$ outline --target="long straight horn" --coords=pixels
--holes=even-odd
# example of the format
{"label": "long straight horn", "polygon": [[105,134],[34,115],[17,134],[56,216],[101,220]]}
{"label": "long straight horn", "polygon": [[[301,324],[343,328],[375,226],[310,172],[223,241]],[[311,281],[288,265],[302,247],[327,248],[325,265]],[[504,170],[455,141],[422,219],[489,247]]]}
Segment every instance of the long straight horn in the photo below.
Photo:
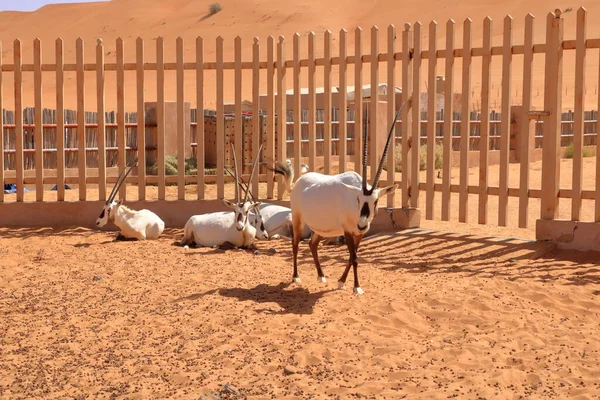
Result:
{"label": "long straight horn", "polygon": [[367,174],[368,152],[368,129],[364,129],[362,126],[363,132],[363,148],[362,171],[362,185],[363,193],[367,193]]}
{"label": "long straight horn", "polygon": [[106,203],[108,204],[112,202],[113,201],[118,189],[120,185],[120,182],[122,178],[124,173],[125,173],[125,169],[120,172],[116,182],[111,191],[107,199]]}
{"label": "long straight horn", "polygon": [[383,151],[376,175],[375,175],[371,190],[374,190],[376,187],[383,169],[383,164],[387,154],[391,140],[393,134],[395,129],[396,123],[402,110],[406,103],[406,100],[397,111],[393,122],[388,135],[387,139],[386,144]]}
{"label": "long straight horn", "polygon": [[[241,190],[247,190],[247,186],[242,176],[238,179],[236,179],[235,175],[228,169],[226,167],[225,171],[233,178],[237,185]],[[254,201],[254,197],[252,193],[250,193],[250,196],[253,201]]]}
{"label": "long straight horn", "polygon": [[240,195],[238,185],[238,183],[237,185],[239,173],[238,175],[238,168],[235,150],[234,145],[232,142],[231,145],[234,163],[235,173],[234,179],[236,183],[235,186],[235,195],[236,203],[240,203]]}
{"label": "long straight horn", "polygon": [[114,194],[113,192],[112,197],[110,200],[111,203],[118,192],[118,191],[122,185],[126,180],[127,177],[131,171],[133,167],[129,166],[131,167],[128,167],[124,170],[125,172],[120,181],[117,182],[114,189]]}
{"label": "long straight horn", "polygon": [[252,182],[256,168],[260,159],[260,153],[262,149],[263,145],[261,144],[256,155],[256,159],[254,161],[252,168],[250,177],[245,195],[244,202],[244,203],[247,201],[250,190],[250,182]]}

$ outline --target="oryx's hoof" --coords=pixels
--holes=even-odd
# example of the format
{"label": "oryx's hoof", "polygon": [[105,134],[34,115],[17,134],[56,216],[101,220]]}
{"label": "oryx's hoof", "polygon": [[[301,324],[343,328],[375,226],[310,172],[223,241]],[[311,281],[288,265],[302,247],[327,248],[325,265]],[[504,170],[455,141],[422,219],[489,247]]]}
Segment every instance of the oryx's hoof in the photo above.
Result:
{"label": "oryx's hoof", "polygon": [[322,276],[324,277],[318,277],[318,282],[322,283],[326,283],[327,282],[326,277]]}
{"label": "oryx's hoof", "polygon": [[347,287],[345,287],[345,283],[340,281],[338,281],[338,290],[343,290]]}
{"label": "oryx's hoof", "polygon": [[301,279],[298,277],[294,277],[293,280],[294,283],[301,283]]}
{"label": "oryx's hoof", "polygon": [[353,291],[355,295],[360,295],[364,294],[364,291],[359,287],[354,287]]}

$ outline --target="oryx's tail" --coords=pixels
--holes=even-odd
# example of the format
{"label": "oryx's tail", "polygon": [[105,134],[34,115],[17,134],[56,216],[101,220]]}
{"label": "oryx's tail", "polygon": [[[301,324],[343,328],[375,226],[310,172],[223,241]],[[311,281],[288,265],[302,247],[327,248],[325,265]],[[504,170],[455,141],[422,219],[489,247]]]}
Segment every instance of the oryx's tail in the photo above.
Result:
{"label": "oryx's tail", "polygon": [[266,165],[268,169],[282,176],[285,188],[285,192],[290,192],[292,185],[294,177],[294,170],[290,161],[289,160],[284,163],[278,161],[274,161],[273,166]]}

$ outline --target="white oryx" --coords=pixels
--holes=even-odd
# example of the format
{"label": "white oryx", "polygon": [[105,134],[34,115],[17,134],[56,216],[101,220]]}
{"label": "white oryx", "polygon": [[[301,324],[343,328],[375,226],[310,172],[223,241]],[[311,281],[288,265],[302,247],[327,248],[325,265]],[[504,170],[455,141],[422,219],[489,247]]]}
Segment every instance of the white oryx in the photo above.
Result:
{"label": "white oryx", "polygon": [[376,189],[383,167],[383,162],[386,156],[398,116],[403,104],[398,111],[390,130],[372,185],[367,185],[368,130],[363,134],[363,159],[362,178],[357,172],[347,172],[332,176],[309,172],[298,179],[293,186],[290,196],[292,214],[293,238],[292,242],[293,258],[293,282],[300,282],[297,267],[297,254],[302,230],[305,224],[314,232],[309,243],[320,282],[327,282],[318,258],[318,244],[325,237],[343,235],[350,254],[349,262],[339,281],[338,288],[343,289],[351,265],[354,273],[354,293],[359,294],[364,293],[359,284],[357,270],[357,252],[360,242],[369,229],[376,212],[378,199],[396,190],[397,184],[380,189]]}
{"label": "white oryx", "polygon": [[[260,205],[260,203],[248,201],[249,191],[245,192],[244,201],[240,199],[239,185],[236,182],[235,189],[236,203],[224,200],[225,205],[233,209],[235,212],[218,212],[192,216],[185,225],[181,244],[187,247],[192,242],[199,246],[209,246],[207,247],[219,246],[229,243],[234,246],[245,248],[249,246],[254,242],[258,234],[258,239],[264,239],[268,238],[267,234],[262,230],[257,230],[249,221],[248,214],[251,209]],[[253,163],[250,180],[252,180],[259,160],[259,156],[262,146],[262,144]],[[235,181],[237,181],[239,175],[235,152],[233,149],[233,153],[235,168]]]}
{"label": "white oryx", "polygon": [[120,229],[115,238],[116,240],[122,236],[126,238],[142,240],[151,239],[157,239],[163,232],[165,225],[163,221],[154,213],[146,209],[136,211],[124,206],[122,200],[115,202],[114,199],[119,189],[126,179],[132,168],[131,166],[121,172],[104,206],[100,215],[95,222],[98,227],[104,227],[108,222],[112,222]]}

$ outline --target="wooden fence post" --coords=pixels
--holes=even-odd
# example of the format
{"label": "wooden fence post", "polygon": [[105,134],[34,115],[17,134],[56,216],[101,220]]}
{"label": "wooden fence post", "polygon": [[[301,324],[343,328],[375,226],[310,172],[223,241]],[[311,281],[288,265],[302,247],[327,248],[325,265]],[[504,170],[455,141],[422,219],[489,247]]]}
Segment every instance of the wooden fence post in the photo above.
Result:
{"label": "wooden fence post", "polygon": [[543,143],[542,168],[544,172],[542,176],[541,196],[541,219],[551,220],[557,218],[559,199],[558,195],[560,179],[560,137],[562,81],[562,61],[563,51],[562,47],[563,33],[563,21],[560,17],[562,12],[558,9],[547,15],[546,46],[545,69],[544,110],[550,113],[544,117],[543,132]]}

